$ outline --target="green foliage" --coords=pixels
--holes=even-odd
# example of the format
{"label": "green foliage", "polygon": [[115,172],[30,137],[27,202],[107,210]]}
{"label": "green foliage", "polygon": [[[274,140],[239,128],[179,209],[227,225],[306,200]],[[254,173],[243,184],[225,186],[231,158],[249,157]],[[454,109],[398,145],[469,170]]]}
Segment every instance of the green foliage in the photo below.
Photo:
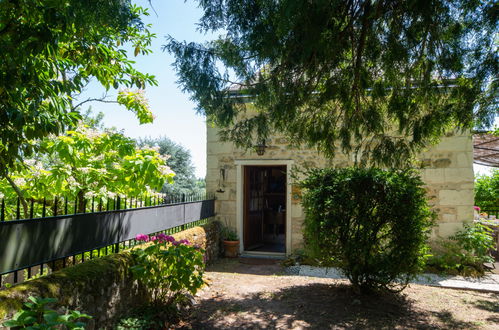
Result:
{"label": "green foliage", "polygon": [[221,236],[223,240],[232,241],[238,241],[239,239],[239,238],[235,230],[227,226],[223,226],[221,229]]}
{"label": "green foliage", "polygon": [[490,250],[494,248],[494,243],[491,229],[479,223],[464,224],[464,229],[458,232],[447,240],[440,241],[434,248],[433,254],[428,261],[429,268],[438,271],[451,274],[472,275],[483,275],[485,270],[484,263],[489,263],[494,261],[490,254]]}
{"label": "green foliage", "polygon": [[[140,18],[148,14],[146,9],[134,5],[128,0],[110,0],[106,1],[94,0],[83,1],[77,0],[17,0],[19,1],[0,1],[0,44],[2,51],[0,90],[0,170],[0,176],[4,176],[15,164],[16,159],[31,156],[38,146],[30,141],[46,137],[51,134],[61,134],[69,127],[74,127],[80,118],[78,107],[72,103],[74,99],[91,80],[96,81],[106,90],[124,87],[144,89],[146,85],[156,84],[154,77],[140,72],[134,69],[134,61],[128,58],[125,45],[130,45],[136,49],[135,55],[150,53],[149,47],[154,36]],[[141,122],[149,122],[150,112],[136,102],[123,102],[128,109],[136,113]]]}
{"label": "green foliage", "polygon": [[305,243],[314,256],[322,255],[321,259],[338,266],[350,280],[355,290],[360,292],[373,290],[403,288],[413,276],[423,269],[426,250],[426,243],[432,223],[432,213],[429,209],[421,179],[413,171],[386,171],[379,169],[344,168],[315,170],[310,171],[308,177],[301,184],[305,191],[303,198],[303,205],[305,212],[304,233]]}
{"label": "green foliage", "polygon": [[220,127],[222,139],[234,141],[238,146],[249,148],[278,131],[285,133],[294,143],[313,145],[331,157],[339,150],[358,155],[360,161],[392,166],[402,166],[415,154],[453,128],[471,128],[477,119],[479,125],[490,126],[497,114],[498,70],[497,34],[498,30],[497,5],[492,1],[459,0],[453,1],[394,0],[389,1],[373,0],[318,0],[312,1],[278,0],[204,0],[198,2],[205,13],[200,22],[200,32],[218,33],[218,39],[202,44],[177,41],[170,37],[165,49],[176,56],[175,66],[182,89],[190,93],[199,110]]}
{"label": "green foliage", "polygon": [[29,302],[25,303],[23,308],[14,315],[12,319],[3,323],[4,327],[11,327],[33,329],[52,329],[56,328],[71,329],[84,329],[85,323],[77,320],[86,318],[87,319],[91,319],[92,317],[77,311],[68,311],[62,315],[56,311],[48,307],[49,304],[57,303],[57,299],[53,298],[41,298],[29,296]]}
{"label": "green foliage", "polygon": [[137,144],[142,147],[149,146],[159,148],[158,151],[161,155],[168,158],[168,165],[175,174],[174,183],[165,184],[162,189],[163,194],[164,193],[175,195],[199,193],[203,193],[205,190],[204,182],[199,182],[195,176],[195,172],[190,151],[181,145],[176,143],[167,137],[162,137],[156,138],[146,138],[138,140]]}
{"label": "green foliage", "polygon": [[150,110],[148,102],[144,94],[143,90],[134,91],[128,90],[123,90],[119,92],[117,99],[118,103],[123,105],[127,108],[133,110],[136,114],[139,120],[140,124],[152,123],[154,118]]}
{"label": "green foliage", "polygon": [[0,179],[0,198],[3,194],[7,200],[6,205],[14,207],[17,196],[13,185],[19,189],[25,203],[29,198],[41,202],[44,198],[52,201],[56,195],[73,200],[77,197],[80,204],[78,208],[81,213],[83,206],[83,199],[91,200],[93,196],[97,201],[101,199],[105,204],[108,198],[114,199],[116,195],[125,196],[142,196],[146,194],[151,195],[160,190],[166,182],[172,182],[174,174],[166,164],[166,158],[160,155],[155,149],[148,147],[138,148],[133,140],[114,130],[106,130],[102,132],[80,125],[76,130],[67,132],[63,135],[53,136],[40,140],[38,148],[45,152],[37,154],[37,159],[25,159],[22,166],[18,166],[18,170],[9,175],[10,182],[6,179]]}
{"label": "green foliage", "polygon": [[170,324],[175,324],[179,317],[178,312],[170,305],[160,305],[158,306],[155,305],[151,306],[142,306],[136,309],[130,311],[117,322],[116,330],[133,329],[161,329],[170,328]]}
{"label": "green foliage", "polygon": [[[150,245],[142,249],[134,249],[132,252],[136,260],[136,264],[130,268],[134,276],[150,290],[153,304],[158,305],[168,305],[181,302],[186,299],[186,294],[190,294],[194,295],[197,291],[204,284],[203,275],[204,270],[203,253],[197,246],[191,246],[187,240],[176,241],[170,236],[159,236],[151,238],[152,242]],[[143,235],[144,237],[138,237],[139,240],[149,240]]]}
{"label": "green foliage", "polygon": [[493,169],[489,175],[480,175],[475,178],[475,204],[481,208],[499,208],[499,169]]}

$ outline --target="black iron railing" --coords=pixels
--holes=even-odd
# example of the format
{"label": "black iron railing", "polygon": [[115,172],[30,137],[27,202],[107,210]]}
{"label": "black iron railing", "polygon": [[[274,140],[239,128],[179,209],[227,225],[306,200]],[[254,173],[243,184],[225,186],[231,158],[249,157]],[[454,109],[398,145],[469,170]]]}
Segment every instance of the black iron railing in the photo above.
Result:
{"label": "black iron railing", "polygon": [[499,217],[499,208],[482,208],[480,211],[480,213],[486,213],[490,216],[491,215],[495,215],[498,219]]}
{"label": "black iron railing", "polygon": [[134,196],[118,196],[102,198],[93,197],[87,198],[74,198],[62,196],[56,196],[53,198],[38,198],[40,199],[29,198],[23,201],[18,197],[0,199],[0,222],[6,221],[26,219],[43,218],[53,216],[66,215],[107,211],[135,208],[193,201],[207,198],[206,193],[198,193],[194,194],[161,194]]}
{"label": "black iron railing", "polygon": [[125,249],[136,245],[135,237],[139,234],[154,234],[159,233],[172,234],[207,222],[209,218],[214,217],[214,196],[204,195],[184,195],[162,200],[160,204],[125,208],[123,201],[117,200],[115,209],[83,213],[58,215],[40,218],[4,221],[0,223],[0,288],[44,275],[52,271]]}

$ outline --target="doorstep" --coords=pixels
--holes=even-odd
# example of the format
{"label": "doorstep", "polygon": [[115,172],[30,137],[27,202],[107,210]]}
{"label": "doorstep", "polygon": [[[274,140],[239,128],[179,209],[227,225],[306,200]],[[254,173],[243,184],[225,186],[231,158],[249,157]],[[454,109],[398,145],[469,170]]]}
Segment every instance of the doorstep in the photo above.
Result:
{"label": "doorstep", "polygon": [[244,258],[267,258],[272,259],[283,260],[287,257],[285,253],[273,252],[252,251],[251,251],[245,251],[241,253],[239,257]]}

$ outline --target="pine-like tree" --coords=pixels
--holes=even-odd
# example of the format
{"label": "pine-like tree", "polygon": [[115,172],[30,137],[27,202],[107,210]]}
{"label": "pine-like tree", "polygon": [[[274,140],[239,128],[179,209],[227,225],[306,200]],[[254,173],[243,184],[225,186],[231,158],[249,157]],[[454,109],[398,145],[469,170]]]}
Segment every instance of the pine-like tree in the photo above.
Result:
{"label": "pine-like tree", "polygon": [[[200,22],[200,31],[223,33],[218,39],[202,44],[182,42],[170,38],[165,48],[176,56],[175,66],[181,87],[191,94],[200,111],[222,129],[221,137],[247,147],[254,145],[256,139],[264,139],[276,130],[286,133],[292,142],[313,145],[330,157],[338,150],[359,155],[361,160],[388,166],[403,166],[416,153],[453,129],[471,129],[474,125],[489,126],[498,114],[498,5],[493,1],[463,0],[314,0],[308,1],[286,0],[206,0],[198,2],[205,13]],[[243,115],[253,108],[250,116]]]}

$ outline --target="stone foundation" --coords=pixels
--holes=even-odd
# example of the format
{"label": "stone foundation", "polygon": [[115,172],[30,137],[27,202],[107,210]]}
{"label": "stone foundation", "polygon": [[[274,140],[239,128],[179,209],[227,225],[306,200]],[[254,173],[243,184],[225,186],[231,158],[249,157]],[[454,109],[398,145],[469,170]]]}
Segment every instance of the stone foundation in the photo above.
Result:
{"label": "stone foundation", "polygon": [[[110,328],[116,318],[133,308],[148,301],[148,295],[146,290],[134,280],[129,270],[133,263],[133,258],[128,251],[123,252],[87,261],[81,264],[66,268],[43,277],[16,285],[9,289],[0,291],[0,324],[11,317],[22,305],[29,296],[48,297],[58,298],[58,305],[68,309],[81,311],[92,316],[92,320],[87,323],[87,329],[103,329]],[[215,221],[205,225],[180,232],[173,235],[177,240],[186,239],[206,250],[205,261],[210,262],[218,258],[220,245],[220,224]]]}

